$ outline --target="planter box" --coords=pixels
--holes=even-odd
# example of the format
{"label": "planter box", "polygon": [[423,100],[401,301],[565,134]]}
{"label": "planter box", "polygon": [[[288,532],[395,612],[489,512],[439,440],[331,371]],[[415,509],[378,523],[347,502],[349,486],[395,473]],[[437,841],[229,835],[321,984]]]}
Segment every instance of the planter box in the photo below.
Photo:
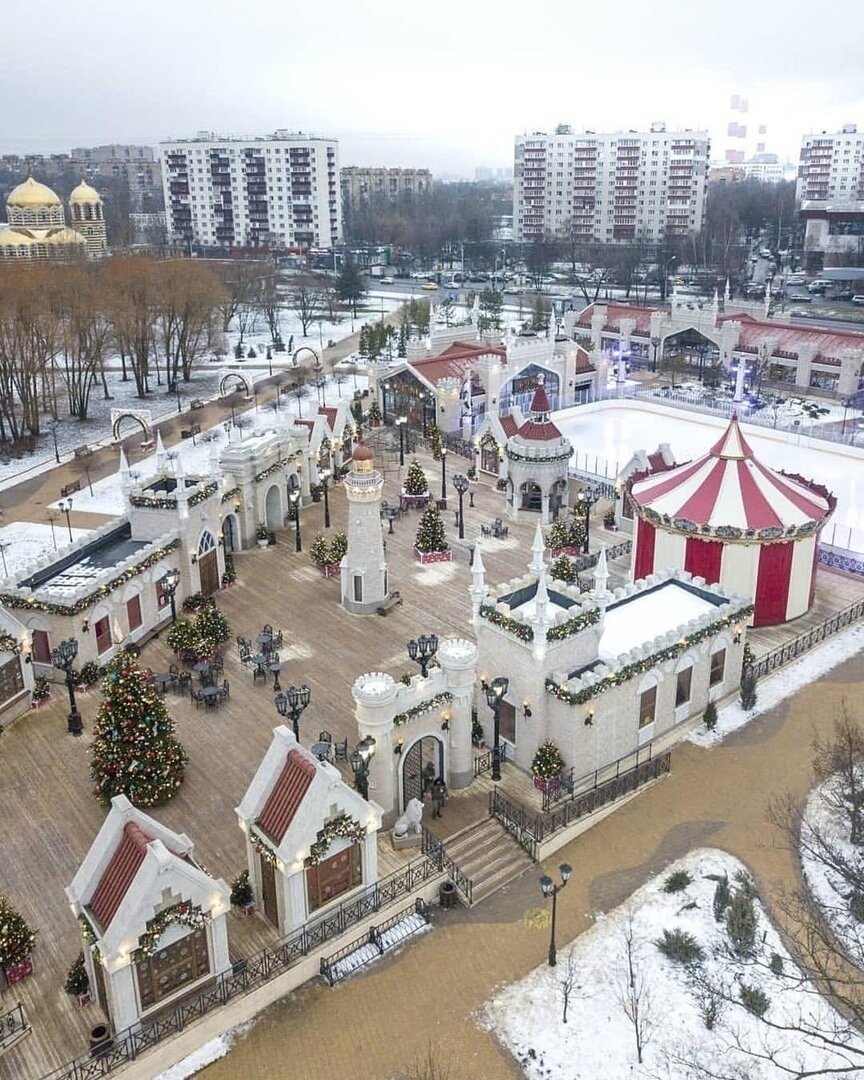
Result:
{"label": "planter box", "polygon": [[7,982],[10,986],[23,980],[33,974],[33,964],[31,956],[27,956],[24,960],[17,964],[11,965],[5,968],[4,971]]}
{"label": "planter box", "polygon": [[269,539],[257,539],[256,541],[258,548],[264,549],[269,546]]}
{"label": "planter box", "polygon": [[552,778],[534,777],[533,782],[536,789],[542,792],[546,792],[554,789],[559,782],[557,777]]}
{"label": "planter box", "polygon": [[431,497],[428,492],[421,495],[416,495],[408,494],[403,489],[400,493],[400,498],[403,506],[410,507],[414,506],[419,507],[425,507],[429,501]]}
{"label": "planter box", "polygon": [[581,549],[574,546],[565,546],[563,547],[552,547],[550,550],[551,557],[554,559],[564,555],[572,557],[576,557],[581,554]]}
{"label": "planter box", "polygon": [[321,572],[326,579],[330,579],[339,576],[341,572],[341,568],[339,564],[334,564],[332,565],[320,565]]}
{"label": "planter box", "polygon": [[447,551],[437,551],[425,553],[419,551],[415,546],[413,550],[415,556],[421,564],[444,562],[448,562],[452,561],[452,551],[448,549]]}
{"label": "planter box", "polygon": [[76,1002],[79,1007],[84,1007],[92,1004],[92,996],[89,990],[76,995]]}

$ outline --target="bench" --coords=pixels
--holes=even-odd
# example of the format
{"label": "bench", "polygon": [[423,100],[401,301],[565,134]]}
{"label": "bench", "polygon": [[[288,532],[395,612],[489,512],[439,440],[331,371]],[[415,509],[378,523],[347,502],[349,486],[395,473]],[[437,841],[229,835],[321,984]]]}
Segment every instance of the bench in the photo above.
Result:
{"label": "bench", "polygon": [[65,498],[75,492],[79,492],[81,489],[81,483],[80,479],[60,488],[60,497]]}
{"label": "bench", "polygon": [[182,439],[187,439],[192,437],[201,433],[201,429],[199,424],[193,424],[188,428],[181,429],[180,435]]}
{"label": "bench", "polygon": [[191,400],[189,407],[191,410],[195,410],[200,409],[205,407],[205,402],[201,399],[195,399]]}
{"label": "bench", "polygon": [[87,444],[77,447],[73,451],[73,459],[80,459],[91,456],[93,453],[93,449]]}
{"label": "bench", "polygon": [[390,593],[380,606],[376,609],[379,616],[386,617],[389,611],[402,604],[403,601],[400,593],[398,590]]}

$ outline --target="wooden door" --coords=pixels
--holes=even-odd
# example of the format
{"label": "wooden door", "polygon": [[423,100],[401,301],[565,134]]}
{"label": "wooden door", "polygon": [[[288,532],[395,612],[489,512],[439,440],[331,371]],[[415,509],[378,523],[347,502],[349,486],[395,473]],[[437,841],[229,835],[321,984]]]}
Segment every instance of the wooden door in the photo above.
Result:
{"label": "wooden door", "polygon": [[109,617],[105,616],[97,621],[94,627],[96,638],[97,653],[100,655],[110,649],[112,644],[110,625]]}
{"label": "wooden door", "polygon": [[209,596],[216,592],[219,588],[218,557],[217,550],[213,549],[199,558],[199,570],[202,594]]}
{"label": "wooden door", "polygon": [[94,989],[96,1002],[108,1016],[108,1007],[105,984],[104,971],[101,962],[95,958],[94,963],[95,977],[96,985]]}
{"label": "wooden door", "polygon": [[359,843],[354,845],[306,869],[306,876],[308,909],[310,913],[321,907],[360,884],[362,880],[361,852]]}
{"label": "wooden door", "polygon": [[279,925],[278,906],[275,875],[275,867],[259,854],[263,908],[265,916],[277,929]]}
{"label": "wooden door", "polygon": [[32,635],[32,657],[35,662],[51,664],[51,650],[48,632],[44,630],[33,630]]}

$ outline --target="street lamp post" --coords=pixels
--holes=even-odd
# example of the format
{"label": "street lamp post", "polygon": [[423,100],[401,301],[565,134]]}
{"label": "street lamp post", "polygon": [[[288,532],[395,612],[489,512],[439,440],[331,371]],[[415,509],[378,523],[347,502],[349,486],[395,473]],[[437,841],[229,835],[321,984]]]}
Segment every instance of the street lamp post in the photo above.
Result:
{"label": "street lamp post", "polygon": [[584,488],[577,493],[577,507],[583,513],[584,529],[584,534],[582,546],[582,553],[586,555],[589,551],[590,512],[592,505],[597,502],[600,497],[600,491],[594,488]]}
{"label": "street lamp post", "polygon": [[58,465],[60,462],[60,458],[56,432],[57,426],[57,421],[55,421],[51,424],[50,428],[53,440],[54,447],[55,461]]}
{"label": "street lamp post", "polygon": [[57,505],[66,518],[67,527],[70,544],[73,540],[73,536],[71,528],[70,517],[73,501],[71,496],[65,499],[61,499]]}
{"label": "street lamp post", "polygon": [[290,718],[295,738],[299,744],[300,739],[299,728],[299,718],[309,704],[311,697],[311,690],[309,686],[304,684],[298,688],[292,684],[286,692],[275,694],[274,701],[278,712],[281,716]]}
{"label": "street lamp post", "polygon": [[295,490],[288,495],[293,509],[295,525],[295,552],[302,552],[302,547],[300,524],[300,494],[299,490]]}
{"label": "street lamp post", "polygon": [[368,800],[369,794],[368,783],[369,763],[375,752],[376,740],[370,735],[366,735],[357,745],[350,757],[350,763],[355,776],[355,787],[364,799]]}
{"label": "street lamp post", "polygon": [[656,373],[657,365],[657,355],[660,342],[660,338],[656,336],[649,339],[653,350],[652,369],[652,373]]}
{"label": "street lamp post", "polygon": [[441,491],[441,499],[446,504],[447,495],[446,482],[446,457],[448,452],[446,447],[442,447],[441,450],[442,472]]}
{"label": "street lamp post", "polygon": [[170,602],[172,623],[176,623],[176,592],[180,579],[180,573],[178,569],[174,568],[168,570],[162,579],[162,587],[164,594],[168,596]]}
{"label": "street lamp post", "polygon": [[468,488],[469,484],[467,477],[463,474],[456,474],[453,479],[454,487],[457,492],[459,500],[459,519],[458,536],[460,540],[464,538],[464,509],[463,505],[464,495]]}
{"label": "street lamp post", "polygon": [[52,665],[64,672],[66,677],[66,684],[69,697],[70,711],[67,722],[67,731],[74,736],[80,736],[83,732],[83,723],[76,704],[72,675],[74,662],[78,652],[78,643],[76,639],[70,638],[63,641],[51,651]]}
{"label": "street lamp post", "polygon": [[557,963],[557,954],[555,937],[556,933],[557,894],[565,888],[572,874],[572,867],[566,863],[562,863],[559,867],[561,882],[556,885],[548,875],[543,875],[540,879],[540,887],[543,895],[547,898],[552,897],[552,907],[551,930],[548,958],[548,965],[554,967]]}
{"label": "street lamp post", "polygon": [[428,672],[428,665],[437,651],[438,645],[438,638],[435,634],[425,635],[420,634],[417,639],[410,640],[407,644],[407,651],[411,660],[418,663],[421,669],[421,676],[426,679]]}
{"label": "street lamp post", "polygon": [[331,523],[328,492],[328,484],[333,472],[329,469],[324,469],[319,474],[319,479],[322,485],[323,490],[324,510],[324,525],[327,530],[331,527]]}
{"label": "street lamp post", "polygon": [[404,428],[407,421],[407,417],[403,415],[396,418],[396,424],[399,430],[399,448],[400,458],[399,462],[401,468],[405,463],[404,456]]}
{"label": "street lamp post", "polygon": [[492,710],[494,719],[494,729],[492,759],[492,767],[491,780],[496,781],[501,781],[500,760],[500,714],[503,698],[506,694],[509,686],[509,678],[502,676],[494,678],[485,688],[487,703]]}

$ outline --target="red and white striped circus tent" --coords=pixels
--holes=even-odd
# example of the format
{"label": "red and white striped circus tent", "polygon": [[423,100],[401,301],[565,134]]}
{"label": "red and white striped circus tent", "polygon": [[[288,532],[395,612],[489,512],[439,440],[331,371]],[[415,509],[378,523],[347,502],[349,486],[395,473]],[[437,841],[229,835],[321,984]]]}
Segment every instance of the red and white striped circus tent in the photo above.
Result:
{"label": "red and white striped circus tent", "polygon": [[742,596],[751,596],[755,607],[752,623],[756,626],[777,624],[805,614],[813,603],[819,533],[834,510],[836,499],[824,488],[806,480],[771,470],[757,460],[741,431],[735,416],[722,437],[702,458],[632,484],[630,492],[635,518],[632,573],[635,581],[663,568],[682,568],[712,584],[718,582]]}

